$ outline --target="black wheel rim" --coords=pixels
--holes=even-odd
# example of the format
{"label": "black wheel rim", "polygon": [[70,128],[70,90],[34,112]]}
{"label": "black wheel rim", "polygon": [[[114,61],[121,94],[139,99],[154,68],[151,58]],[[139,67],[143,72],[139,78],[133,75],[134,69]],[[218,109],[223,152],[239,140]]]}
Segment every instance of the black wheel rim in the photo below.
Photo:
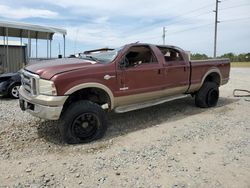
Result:
{"label": "black wheel rim", "polygon": [[215,106],[217,104],[219,95],[218,91],[214,89],[212,89],[208,92],[208,96],[207,100],[208,106]]}
{"label": "black wheel rim", "polygon": [[81,140],[85,140],[90,139],[95,135],[100,124],[99,118],[98,118],[96,114],[92,113],[85,113],[76,117],[72,124],[72,132],[74,135],[75,136]]}

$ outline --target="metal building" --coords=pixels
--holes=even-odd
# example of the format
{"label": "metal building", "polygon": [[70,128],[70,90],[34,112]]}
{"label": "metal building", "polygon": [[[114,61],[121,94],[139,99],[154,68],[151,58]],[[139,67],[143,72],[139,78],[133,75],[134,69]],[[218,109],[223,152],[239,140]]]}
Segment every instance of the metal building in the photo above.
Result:
{"label": "metal building", "polygon": [[15,72],[17,71],[27,63],[27,46],[18,42],[14,41],[9,41],[8,46],[9,59],[8,57],[9,62],[10,63],[6,64],[6,46],[5,46],[3,41],[0,41],[0,74],[6,72]]}
{"label": "metal building", "polygon": [[[65,37],[67,33],[65,29],[58,28],[54,27],[44,26],[31,24],[15,22],[5,21],[0,21],[0,35],[3,38],[2,45],[0,43],[0,72],[14,72],[22,68],[24,63],[28,62],[31,57],[31,39],[35,39],[35,57],[37,58],[38,51],[38,47],[37,40],[41,39],[47,41],[47,59],[51,58],[51,44],[53,39],[53,35],[56,33],[63,35],[63,54],[65,58]],[[20,39],[19,45],[10,45],[13,43],[9,39],[9,37],[15,37]],[[27,46],[23,45],[23,39],[25,38],[29,40]]]}

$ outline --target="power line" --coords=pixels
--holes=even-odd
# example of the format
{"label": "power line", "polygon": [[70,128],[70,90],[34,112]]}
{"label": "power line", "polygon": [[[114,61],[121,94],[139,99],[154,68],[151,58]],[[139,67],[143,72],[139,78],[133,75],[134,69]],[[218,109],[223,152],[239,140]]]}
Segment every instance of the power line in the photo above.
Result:
{"label": "power line", "polygon": [[250,22],[250,17],[246,17],[244,18],[231,19],[220,21],[223,22],[232,22],[242,20],[248,20],[248,18]]}
{"label": "power line", "polygon": [[[217,38],[217,24],[220,23],[218,20],[218,11],[220,10],[224,10],[233,8],[237,7],[246,6],[250,5],[250,4],[241,4],[241,5],[229,7],[224,8],[220,9],[217,7],[218,9],[214,11],[216,13],[217,10],[217,18],[215,18],[215,23],[216,27],[215,30],[214,53],[215,51],[214,55],[216,56]],[[170,35],[174,35],[180,33],[192,30],[212,25],[212,23],[208,23],[210,24],[201,25],[199,26],[186,29],[174,32],[168,34],[168,36]],[[186,18],[172,22],[169,23],[168,26],[176,23],[180,23],[184,21],[185,20],[195,17],[197,17],[203,15],[213,13],[209,11],[210,12],[206,12],[187,18]],[[208,7],[212,4],[208,4],[208,5],[201,7],[197,9],[194,9],[183,14],[176,16],[176,18],[180,17],[185,14],[186,15],[190,13],[192,13],[203,9]],[[250,19],[250,17],[248,17],[246,18],[233,19],[227,20],[222,21],[222,22],[226,22],[243,20]],[[143,39],[146,39],[144,40],[153,39],[159,39],[159,37],[148,37]],[[219,2],[232,1],[230,0],[225,0],[221,1],[217,0],[219,4]]]}
{"label": "power line", "polygon": [[198,11],[209,7],[213,5],[213,3],[210,3],[206,5],[199,8],[195,9],[185,12],[182,14],[175,16],[176,17],[181,17],[183,15],[191,14]]}
{"label": "power line", "polygon": [[[194,16],[185,18],[183,19],[168,23],[168,24],[165,25],[167,26],[172,25],[178,23],[180,23],[187,20],[191,18],[198,17],[203,15],[210,14],[213,12],[211,11],[207,12],[205,12]],[[250,6],[250,4],[243,4],[241,5],[228,7],[219,9],[218,10],[222,11],[220,10],[225,10],[239,7],[246,6]],[[204,9],[204,7],[200,8],[195,10],[197,10]],[[222,2],[227,1],[231,1],[229,0],[225,0]]]}
{"label": "power line", "polygon": [[[210,24],[199,25],[201,26],[192,27],[187,29],[174,32],[168,34],[168,36],[170,35],[174,35],[180,33],[192,30],[200,28],[207,26],[213,25],[213,23],[208,23]],[[248,20],[248,18],[250,22],[250,17],[244,17],[246,18],[232,19],[231,19],[220,21],[220,23],[225,22],[230,22],[242,20]],[[157,37],[153,37],[151,38],[155,38]]]}
{"label": "power line", "polygon": [[[213,25],[215,23],[210,23],[208,24],[201,25],[199,26],[193,27],[186,29],[170,33],[167,35],[169,36],[177,34],[188,31],[204,27]],[[221,23],[226,22],[232,22],[236,21],[245,20],[249,19],[250,21],[250,17],[245,17],[247,18],[232,19],[221,21],[220,21]],[[143,39],[146,39],[144,40],[153,39],[159,39],[159,37],[148,37]]]}
{"label": "power line", "polygon": [[243,4],[229,7],[227,7],[219,9],[220,11],[229,9],[241,7],[246,6],[250,6],[249,2],[248,4]]}
{"label": "power line", "polygon": [[[168,18],[169,19],[170,19],[174,20],[169,23],[167,21],[162,21],[162,23],[166,22],[164,23],[166,24],[160,24],[163,25],[171,25],[173,24],[183,22],[181,21],[185,20],[195,17],[211,13],[210,11],[208,12],[203,13],[187,18],[183,18],[181,17],[185,15],[189,15],[198,11],[209,7],[213,5],[213,3],[208,3],[210,4],[206,4],[205,6],[200,7],[196,9],[193,9],[189,11],[182,13],[184,14],[179,14],[179,15]],[[134,29],[136,30],[132,30],[132,32],[135,31],[145,31],[145,29]],[[153,23],[155,24],[151,24],[150,26],[156,25],[160,23]]]}
{"label": "power line", "polygon": [[203,15],[210,14],[213,12],[211,11],[203,13],[202,13],[191,17],[185,18],[175,22],[171,22],[170,24],[166,24],[166,26],[168,26],[178,23],[180,23],[194,17],[197,17]]}
{"label": "power line", "polygon": [[208,23],[210,24],[199,25],[201,26],[192,27],[187,29],[174,32],[173,32],[167,35],[170,36],[168,35],[173,35],[184,32],[196,29],[201,28],[207,26],[213,25],[213,23]]}

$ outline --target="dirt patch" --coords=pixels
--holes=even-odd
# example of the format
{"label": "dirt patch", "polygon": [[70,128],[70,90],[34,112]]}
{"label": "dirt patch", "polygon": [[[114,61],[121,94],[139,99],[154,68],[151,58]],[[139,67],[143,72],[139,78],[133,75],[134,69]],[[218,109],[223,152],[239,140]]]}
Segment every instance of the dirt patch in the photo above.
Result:
{"label": "dirt patch", "polygon": [[250,187],[250,103],[243,98],[234,98],[232,94],[234,88],[250,89],[250,69],[245,68],[233,68],[231,72],[231,80],[228,84],[220,88],[220,98],[217,108],[201,109],[194,106],[194,101],[191,97],[174,101],[157,106],[123,114],[108,114],[109,126],[106,136],[101,140],[92,143],[73,146],[64,144],[61,139],[56,122],[40,120],[20,111],[17,100],[10,100],[4,99],[0,100],[0,187],[64,187],[145,187]]}

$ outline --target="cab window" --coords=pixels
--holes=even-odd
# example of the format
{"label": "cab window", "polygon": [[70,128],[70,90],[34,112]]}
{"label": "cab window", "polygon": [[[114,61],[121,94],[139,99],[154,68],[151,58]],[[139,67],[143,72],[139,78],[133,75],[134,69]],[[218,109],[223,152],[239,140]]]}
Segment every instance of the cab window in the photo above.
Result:
{"label": "cab window", "polygon": [[150,64],[154,63],[158,63],[156,58],[154,54],[150,48],[149,46],[134,46],[130,48],[126,54],[122,63],[123,63],[126,68],[139,66],[140,65]]}
{"label": "cab window", "polygon": [[183,57],[182,57],[180,52],[174,49],[170,48],[162,47],[158,47],[164,56],[165,60],[166,63],[170,62],[173,63],[177,63],[181,61],[183,61]]}

